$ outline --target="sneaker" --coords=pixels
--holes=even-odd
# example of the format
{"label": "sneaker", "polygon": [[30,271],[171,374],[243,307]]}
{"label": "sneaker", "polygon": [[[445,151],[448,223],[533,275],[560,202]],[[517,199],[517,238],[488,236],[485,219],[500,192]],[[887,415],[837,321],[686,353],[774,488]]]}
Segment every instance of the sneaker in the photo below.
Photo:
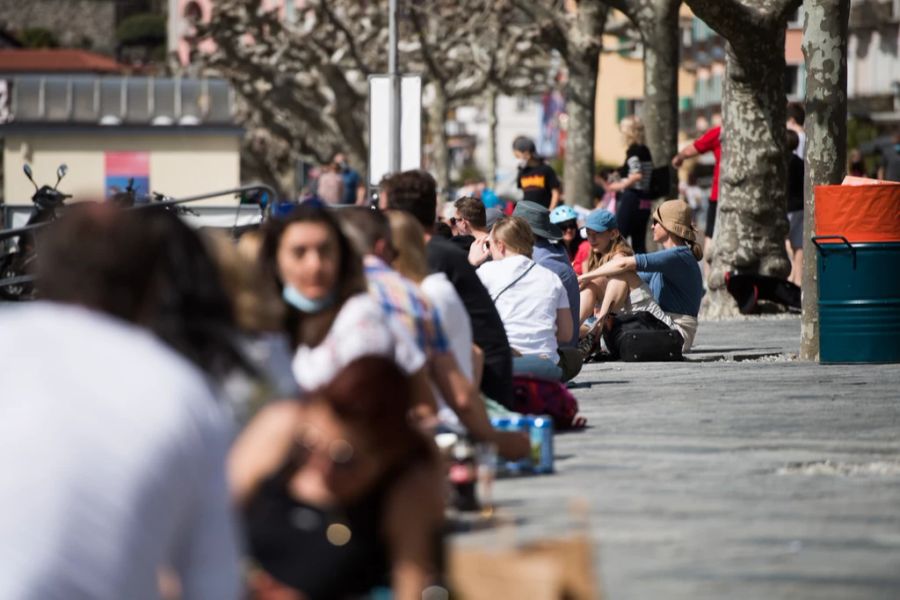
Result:
{"label": "sneaker", "polygon": [[590,355],[593,354],[595,342],[592,330],[580,338],[577,347],[578,350],[581,355],[583,362],[587,362]]}

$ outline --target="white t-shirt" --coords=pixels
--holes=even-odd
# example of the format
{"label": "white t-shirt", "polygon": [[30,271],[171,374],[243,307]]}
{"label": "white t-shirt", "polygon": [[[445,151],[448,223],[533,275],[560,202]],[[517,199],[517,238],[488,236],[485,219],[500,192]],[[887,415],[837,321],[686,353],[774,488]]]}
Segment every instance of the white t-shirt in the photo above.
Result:
{"label": "white t-shirt", "polygon": [[426,359],[413,338],[396,319],[388,318],[375,300],[365,292],[349,298],[343,305],[323,341],[315,347],[303,345],[296,350],[292,363],[292,371],[301,390],[308,391],[329,383],[339,371],[355,359],[368,355],[377,355],[392,358],[405,373],[411,374],[422,368]]}
{"label": "white t-shirt", "polygon": [[[439,317],[452,353],[462,372],[469,381],[473,381],[473,357],[472,353],[473,337],[470,318],[455,288],[443,272],[428,275],[420,284],[420,288]],[[446,403],[437,387],[432,383],[432,390],[439,404],[438,418],[445,425],[462,428],[457,415]]]}
{"label": "white t-shirt", "polygon": [[453,285],[441,271],[428,276],[420,283],[420,288],[427,298],[433,308],[438,314],[449,342],[451,351],[465,376],[471,381],[473,377],[473,369],[472,354],[473,336],[470,318],[461,299]]}
{"label": "white t-shirt", "polygon": [[804,131],[795,129],[794,131],[797,133],[799,141],[798,143],[798,147],[794,150],[794,154],[800,158],[805,160],[806,135]]}
{"label": "white t-shirt", "polygon": [[514,255],[498,261],[487,262],[477,269],[478,276],[494,301],[506,331],[511,347],[524,355],[546,355],[552,360],[557,361],[557,310],[570,309],[567,295],[559,277],[549,269],[535,264],[528,273],[505,291],[502,291],[535,263],[529,257]]}
{"label": "white t-shirt", "polygon": [[89,598],[93,600],[159,599],[157,569],[168,565],[178,573],[185,598],[237,599],[240,592],[237,539],[224,472],[225,455],[233,432],[198,370],[142,329],[81,308],[47,303],[0,309],[0,383],[0,598],[31,600]]}

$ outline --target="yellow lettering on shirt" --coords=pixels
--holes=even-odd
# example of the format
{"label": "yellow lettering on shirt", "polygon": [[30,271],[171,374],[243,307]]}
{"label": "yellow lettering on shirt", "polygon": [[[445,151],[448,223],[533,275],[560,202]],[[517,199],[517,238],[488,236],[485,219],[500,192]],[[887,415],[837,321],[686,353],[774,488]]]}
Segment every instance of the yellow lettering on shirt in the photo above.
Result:
{"label": "yellow lettering on shirt", "polygon": [[523,189],[528,188],[536,188],[545,189],[545,175],[535,174],[533,175],[523,176],[521,180],[521,186]]}

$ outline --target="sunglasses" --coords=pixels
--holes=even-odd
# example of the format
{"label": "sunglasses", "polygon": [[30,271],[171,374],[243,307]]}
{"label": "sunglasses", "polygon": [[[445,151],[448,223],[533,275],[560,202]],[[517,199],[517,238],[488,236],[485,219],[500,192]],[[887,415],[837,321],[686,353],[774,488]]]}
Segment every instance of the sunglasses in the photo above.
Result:
{"label": "sunglasses", "polygon": [[328,445],[320,443],[317,436],[312,431],[307,429],[299,433],[295,440],[294,446],[292,450],[292,459],[297,468],[315,459],[328,463],[334,471],[341,473],[353,473],[361,463],[361,458],[347,441],[340,439],[334,440]]}
{"label": "sunglasses", "polygon": [[572,220],[568,221],[562,222],[558,225],[561,230],[578,229],[577,222],[578,221]]}

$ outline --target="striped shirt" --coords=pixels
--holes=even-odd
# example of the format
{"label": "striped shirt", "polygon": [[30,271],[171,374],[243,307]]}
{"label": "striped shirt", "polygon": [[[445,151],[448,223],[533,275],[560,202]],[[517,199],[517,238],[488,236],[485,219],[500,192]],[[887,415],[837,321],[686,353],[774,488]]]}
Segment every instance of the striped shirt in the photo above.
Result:
{"label": "striped shirt", "polygon": [[420,349],[428,356],[449,351],[450,346],[438,314],[430,305],[426,297],[415,283],[399,274],[377,257],[367,254],[364,258],[364,268],[371,296],[378,302],[385,314],[398,320],[413,336]]}
{"label": "striped shirt", "polygon": [[652,157],[648,147],[641,144],[633,144],[626,150],[626,160],[625,164],[621,170],[623,177],[627,177],[635,173],[641,173],[641,180],[633,186],[637,189],[646,192],[650,190],[653,167]]}

